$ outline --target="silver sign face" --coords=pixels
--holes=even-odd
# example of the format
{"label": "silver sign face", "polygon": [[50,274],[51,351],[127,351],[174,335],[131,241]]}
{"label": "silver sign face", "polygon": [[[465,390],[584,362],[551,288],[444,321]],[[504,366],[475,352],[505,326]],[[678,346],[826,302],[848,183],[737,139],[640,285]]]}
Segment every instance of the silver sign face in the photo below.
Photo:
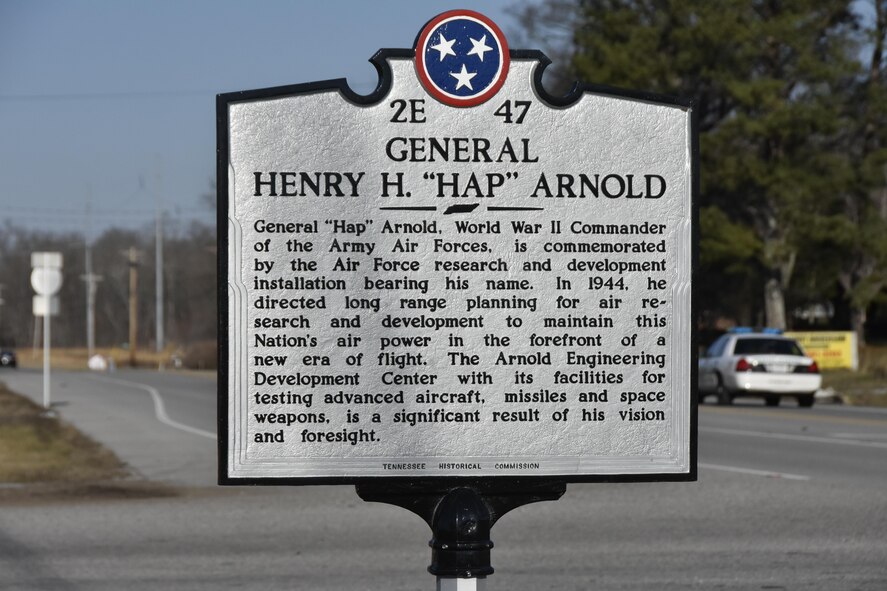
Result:
{"label": "silver sign face", "polygon": [[227,255],[222,314],[227,323],[227,362],[222,408],[222,481],[349,481],[369,477],[544,476],[572,480],[695,479],[691,286],[694,158],[692,108],[681,102],[583,89],[561,106],[539,88],[541,53],[513,51],[502,87],[475,106],[451,106],[429,91],[410,52],[386,51],[378,60],[383,82],[372,97],[356,97],[341,82],[219,96],[220,192],[227,207],[227,227],[222,229]]}

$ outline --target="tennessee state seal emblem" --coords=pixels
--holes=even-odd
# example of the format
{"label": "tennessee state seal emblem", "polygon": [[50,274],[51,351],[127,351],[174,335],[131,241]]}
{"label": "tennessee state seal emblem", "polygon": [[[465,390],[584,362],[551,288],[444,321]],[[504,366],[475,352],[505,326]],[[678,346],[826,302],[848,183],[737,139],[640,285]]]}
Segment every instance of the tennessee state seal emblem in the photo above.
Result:
{"label": "tennessee state seal emblem", "polygon": [[484,103],[495,95],[505,82],[510,64],[508,45],[502,32],[496,24],[482,14],[467,10],[456,10],[443,13],[432,20],[424,27],[418,37],[415,52],[415,61],[419,79],[430,94],[442,103],[456,107],[470,107]]}

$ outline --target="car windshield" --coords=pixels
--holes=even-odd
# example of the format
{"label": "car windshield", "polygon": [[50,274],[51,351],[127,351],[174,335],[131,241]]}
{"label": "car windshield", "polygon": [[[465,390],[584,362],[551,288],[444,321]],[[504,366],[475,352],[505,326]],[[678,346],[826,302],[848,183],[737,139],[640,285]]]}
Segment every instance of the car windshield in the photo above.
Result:
{"label": "car windshield", "polygon": [[763,338],[743,338],[737,340],[734,349],[734,354],[738,355],[749,354],[775,354],[782,355],[803,356],[803,352],[795,341],[783,339]]}

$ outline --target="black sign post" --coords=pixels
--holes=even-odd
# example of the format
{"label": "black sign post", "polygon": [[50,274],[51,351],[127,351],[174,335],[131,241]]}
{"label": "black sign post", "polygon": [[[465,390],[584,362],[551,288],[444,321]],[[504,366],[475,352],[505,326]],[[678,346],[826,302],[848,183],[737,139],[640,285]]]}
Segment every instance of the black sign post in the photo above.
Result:
{"label": "black sign post", "polygon": [[501,516],[511,510],[530,503],[557,500],[566,492],[566,482],[553,480],[479,479],[464,481],[417,481],[405,483],[357,484],[357,494],[365,501],[393,504],[407,509],[420,516],[432,530],[432,538],[429,543],[432,549],[432,558],[428,571],[440,579],[482,579],[494,572],[490,559],[490,551],[493,545],[490,535],[492,527]]}
{"label": "black sign post", "polygon": [[219,221],[220,329],[227,345],[219,349],[219,481],[226,485],[354,484],[361,499],[398,505],[420,515],[432,527],[432,572],[445,589],[491,575],[489,530],[504,513],[523,504],[560,498],[568,482],[691,481],[696,479],[696,349],[692,292],[696,257],[697,138],[695,112],[689,100],[583,84],[562,97],[549,96],[540,82],[549,60],[539,51],[510,49],[499,27],[480,13],[458,9],[437,16],[423,27],[413,49],[385,49],[372,59],[381,79],[374,93],[361,97],[340,80],[222,94],[217,97]]}

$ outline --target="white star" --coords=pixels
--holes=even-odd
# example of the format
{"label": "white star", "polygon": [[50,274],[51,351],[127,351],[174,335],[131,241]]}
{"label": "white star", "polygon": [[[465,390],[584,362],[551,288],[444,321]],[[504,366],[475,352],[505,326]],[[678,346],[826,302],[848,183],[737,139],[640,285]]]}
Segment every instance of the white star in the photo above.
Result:
{"label": "white star", "polygon": [[483,61],[485,52],[494,50],[492,48],[486,45],[486,35],[484,35],[478,40],[471,38],[470,39],[474,47],[465,55],[478,55],[481,61]]}
{"label": "white star", "polygon": [[431,50],[432,49],[439,51],[440,55],[440,62],[448,55],[456,56],[456,54],[452,47],[456,40],[446,40],[443,34],[441,32],[440,37],[440,41],[437,45],[431,46]]}
{"label": "white star", "polygon": [[454,77],[458,82],[456,88],[456,90],[460,89],[461,87],[466,86],[473,91],[473,88],[470,82],[471,79],[477,75],[476,73],[468,73],[465,64],[462,64],[461,72],[458,73],[450,72],[450,76]]}

